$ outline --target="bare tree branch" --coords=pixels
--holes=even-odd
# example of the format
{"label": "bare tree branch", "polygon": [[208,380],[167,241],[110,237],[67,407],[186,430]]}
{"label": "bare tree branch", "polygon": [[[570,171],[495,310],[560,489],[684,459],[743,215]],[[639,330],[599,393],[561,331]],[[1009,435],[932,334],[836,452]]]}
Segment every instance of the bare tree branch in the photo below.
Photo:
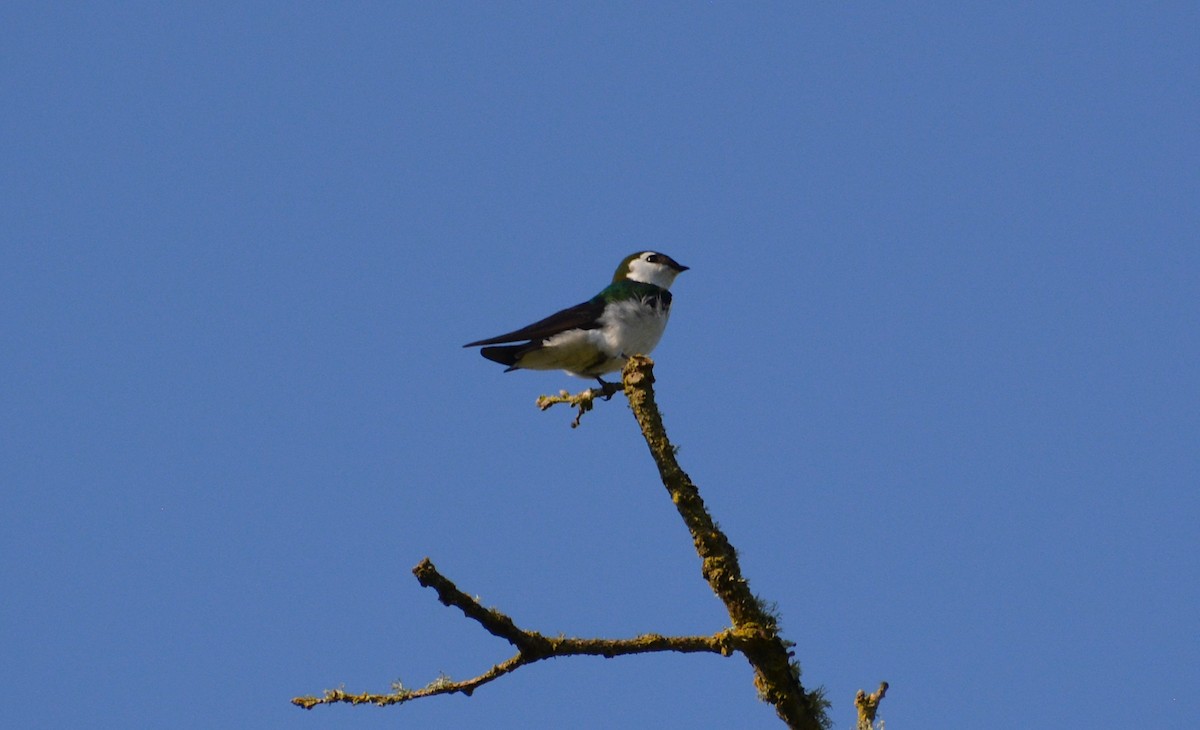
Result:
{"label": "bare tree branch", "polygon": [[819,730],[828,724],[822,691],[807,692],[800,683],[800,667],[792,659],[791,644],[780,637],[777,619],[751,591],[741,571],[736,553],[725,535],[710,516],[695,485],[676,460],[674,447],[669,440],[654,398],[653,361],[643,356],[633,356],[623,371],[625,392],[658,468],[663,483],[691,535],[702,564],[702,575],[725,605],[735,630],[756,637],[741,650],[755,670],[755,684],[764,699],[774,705],[777,713],[792,729]]}
{"label": "bare tree branch", "polygon": [[440,574],[427,557],[412,570],[421,585],[435,590],[441,603],[458,608],[490,633],[507,641],[519,650],[517,654],[476,677],[456,682],[442,675],[422,689],[408,689],[398,685],[391,693],[382,694],[364,693],[352,694],[340,689],[328,690],[320,697],[295,697],[292,703],[309,710],[318,705],[338,703],[388,705],[399,704],[421,698],[445,694],[462,693],[469,696],[479,687],[521,667],[548,658],[585,655],[606,657],[657,652],[673,652],[688,653],[707,652],[729,656],[745,642],[734,630],[728,630],[709,636],[666,637],[656,634],[646,634],[630,639],[599,639],[552,637],[519,628],[511,618],[498,610],[485,608],[475,599],[459,590],[451,581]]}
{"label": "bare tree branch", "polygon": [[[506,640],[517,649],[517,654],[474,678],[456,682],[443,675],[422,689],[408,689],[395,684],[390,694],[350,694],[340,690],[328,690],[322,697],[297,697],[291,702],[307,709],[322,704],[338,703],[390,705],[439,694],[463,693],[469,696],[476,688],[524,666],[547,658],[584,655],[611,657],[621,655],[664,651],[717,653],[727,657],[735,651],[742,653],[753,667],[760,697],[774,706],[779,717],[793,730],[823,730],[830,724],[826,714],[828,704],[821,689],[807,691],[800,682],[801,670],[791,650],[793,643],[782,639],[775,612],[753,593],[742,574],[734,548],[708,512],[698,490],[675,458],[676,450],[667,437],[653,392],[653,361],[643,356],[632,356],[624,368],[622,382],[573,394],[563,391],[557,396],[541,396],[536,403],[542,411],[562,402],[578,409],[572,427],[578,427],[582,415],[592,408],[597,397],[608,398],[623,389],[659,471],[663,483],[691,535],[701,562],[702,575],[725,605],[733,627],[709,636],[666,637],[649,633],[630,639],[591,639],[547,636],[518,627],[510,617],[495,609],[486,608],[439,573],[427,557],[413,571],[422,586],[434,588],[442,604],[455,607],[495,636]],[[877,693],[868,696],[860,690],[856,699],[861,724],[866,716],[868,729],[888,685],[884,682]]]}

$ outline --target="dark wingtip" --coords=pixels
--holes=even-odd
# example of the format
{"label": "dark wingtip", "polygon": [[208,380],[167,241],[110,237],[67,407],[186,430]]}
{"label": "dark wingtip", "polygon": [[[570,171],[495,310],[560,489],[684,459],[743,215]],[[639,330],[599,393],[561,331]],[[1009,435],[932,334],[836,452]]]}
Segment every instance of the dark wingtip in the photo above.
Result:
{"label": "dark wingtip", "polygon": [[518,353],[525,348],[521,345],[511,345],[507,346],[493,346],[485,347],[479,352],[483,357],[489,360],[505,365],[511,369],[515,369],[515,363],[519,356]]}

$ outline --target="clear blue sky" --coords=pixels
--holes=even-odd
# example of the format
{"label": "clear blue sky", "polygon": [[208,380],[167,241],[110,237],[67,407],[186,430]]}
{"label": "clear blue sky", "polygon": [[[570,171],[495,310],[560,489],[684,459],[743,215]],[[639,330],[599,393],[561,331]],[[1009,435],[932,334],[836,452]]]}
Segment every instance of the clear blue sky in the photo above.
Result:
{"label": "clear blue sky", "polygon": [[509,648],[439,603],[408,574],[422,557],[529,629],[586,636],[713,632],[727,625],[623,401],[603,404],[572,432],[567,411],[536,412],[536,395],[587,384],[558,373],[507,373],[459,345],[526,323],[598,292],[624,254],[652,247],[693,268],[677,280],[672,323],[656,354],[660,402],[684,464],[736,546],[754,591],[777,603],[810,684],[826,686],[839,728],[853,727],[853,693],[888,679],[887,728],[1157,728],[1193,726],[1200,664],[1200,14],[1195,3],[820,4],[778,3],[5,3],[0,9],[0,570],[1,725],[13,728],[779,727],[743,660],[703,656],[560,660],[526,669],[477,693],[394,708],[292,708],[289,698],[341,685],[353,691],[471,676],[510,655]]}

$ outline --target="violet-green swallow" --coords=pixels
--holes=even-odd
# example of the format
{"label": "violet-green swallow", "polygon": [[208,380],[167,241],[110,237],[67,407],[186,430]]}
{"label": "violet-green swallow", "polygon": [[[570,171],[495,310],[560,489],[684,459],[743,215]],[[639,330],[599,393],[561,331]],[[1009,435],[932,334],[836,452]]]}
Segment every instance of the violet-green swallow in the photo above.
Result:
{"label": "violet-green swallow", "polygon": [[[609,385],[599,376],[620,370],[630,355],[650,353],[660,340],[668,320],[672,296],[668,290],[678,274],[689,269],[662,253],[648,251],[631,254],[622,261],[609,285],[588,301],[563,310],[523,328],[498,336],[469,343],[463,347],[487,345],[480,350],[483,357],[507,366],[506,372],[519,369],[552,370],[560,369],[578,377],[595,378],[603,385]],[[494,346],[514,342],[522,344]]]}

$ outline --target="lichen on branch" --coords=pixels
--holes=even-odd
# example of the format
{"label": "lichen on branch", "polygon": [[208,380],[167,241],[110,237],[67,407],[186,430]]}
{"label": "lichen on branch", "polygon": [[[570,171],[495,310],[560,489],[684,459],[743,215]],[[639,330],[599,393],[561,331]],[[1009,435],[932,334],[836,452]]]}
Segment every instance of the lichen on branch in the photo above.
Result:
{"label": "lichen on branch", "polygon": [[855,705],[858,713],[857,730],[873,730],[879,704],[884,697],[889,686],[887,682],[881,682],[877,691],[868,695],[864,690],[858,690],[855,700]]}
{"label": "lichen on branch", "polygon": [[780,718],[792,728],[818,730],[829,725],[825,710],[828,705],[821,690],[806,691],[800,681],[800,669],[790,649],[791,644],[780,637],[777,619],[752,592],[741,571],[736,552],[723,532],[709,514],[696,486],[677,461],[675,448],[669,440],[655,399],[653,361],[643,355],[630,358],[623,371],[624,390],[669,495],[690,533],[701,562],[701,574],[725,605],[735,630],[755,637],[740,649],[755,670],[755,684],[761,697],[772,704]]}

